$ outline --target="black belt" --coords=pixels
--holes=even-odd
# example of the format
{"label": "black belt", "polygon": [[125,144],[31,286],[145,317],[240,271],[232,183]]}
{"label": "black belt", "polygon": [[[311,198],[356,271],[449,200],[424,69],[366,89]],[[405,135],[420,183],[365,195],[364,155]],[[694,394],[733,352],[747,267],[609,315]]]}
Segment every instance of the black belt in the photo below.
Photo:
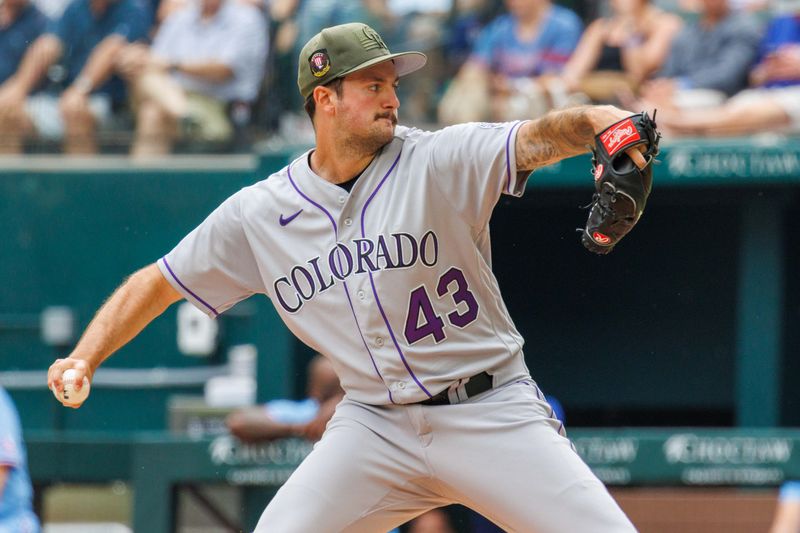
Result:
{"label": "black belt", "polygon": [[[468,398],[472,397],[493,388],[493,380],[492,376],[485,372],[470,377],[468,382],[464,385],[464,389]],[[418,402],[421,405],[448,405],[452,403],[449,398],[449,387],[444,390],[424,401]]]}

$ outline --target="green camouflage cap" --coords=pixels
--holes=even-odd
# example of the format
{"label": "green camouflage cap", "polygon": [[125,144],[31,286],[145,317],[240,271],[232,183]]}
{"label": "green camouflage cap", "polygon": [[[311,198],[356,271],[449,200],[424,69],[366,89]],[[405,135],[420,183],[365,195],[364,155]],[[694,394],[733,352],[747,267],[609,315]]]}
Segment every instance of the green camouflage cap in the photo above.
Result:
{"label": "green camouflage cap", "polygon": [[298,84],[300,92],[304,99],[312,93],[314,88],[351,73],[387,60],[394,60],[397,76],[403,76],[417,70],[425,65],[427,58],[423,53],[412,51],[392,54],[378,33],[366,24],[358,23],[348,23],[324,29],[307,42],[300,53],[298,73]]}

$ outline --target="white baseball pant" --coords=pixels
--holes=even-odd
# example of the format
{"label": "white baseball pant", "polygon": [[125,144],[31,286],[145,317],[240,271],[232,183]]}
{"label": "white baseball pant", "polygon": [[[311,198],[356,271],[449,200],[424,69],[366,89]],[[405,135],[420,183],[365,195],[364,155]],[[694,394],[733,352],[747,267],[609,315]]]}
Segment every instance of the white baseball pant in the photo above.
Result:
{"label": "white baseball pant", "polygon": [[345,399],[338,407],[322,439],[270,502],[257,525],[256,533],[383,533],[430,509],[454,503],[472,508],[509,532],[540,533],[629,533],[637,531],[618,505],[561,433],[561,424],[552,417],[552,410],[532,380],[497,387],[457,405],[427,406],[371,406]]}

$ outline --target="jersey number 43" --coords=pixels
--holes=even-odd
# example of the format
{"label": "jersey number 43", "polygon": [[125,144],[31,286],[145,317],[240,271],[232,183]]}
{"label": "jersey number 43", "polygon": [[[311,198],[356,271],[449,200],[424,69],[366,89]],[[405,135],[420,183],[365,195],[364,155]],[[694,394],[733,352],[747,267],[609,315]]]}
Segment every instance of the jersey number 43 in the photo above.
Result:
{"label": "jersey number 43", "polygon": [[[422,285],[411,292],[408,311],[405,326],[405,336],[409,345],[415,343],[432,334],[436,343],[446,340],[445,323],[441,316],[436,314],[430,297],[426,288]],[[449,294],[454,304],[454,310],[446,315],[450,324],[459,328],[464,328],[474,321],[478,315],[479,307],[473,293],[469,291],[469,285],[462,271],[453,266],[437,282],[436,293],[440,299]],[[455,284],[454,291],[450,289]]]}

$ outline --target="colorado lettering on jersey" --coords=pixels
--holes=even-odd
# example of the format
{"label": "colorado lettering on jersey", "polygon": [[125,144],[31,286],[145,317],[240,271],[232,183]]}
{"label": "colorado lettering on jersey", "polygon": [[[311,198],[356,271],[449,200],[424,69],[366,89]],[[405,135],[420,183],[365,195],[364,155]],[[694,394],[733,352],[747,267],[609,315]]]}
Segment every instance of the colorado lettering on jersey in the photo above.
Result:
{"label": "colorado lettering on jersey", "polygon": [[439,247],[437,235],[432,230],[425,233],[418,239],[410,233],[393,233],[386,236],[381,234],[374,240],[366,238],[352,240],[348,243],[338,242],[326,255],[313,257],[304,264],[294,265],[288,274],[276,279],[273,284],[274,295],[283,309],[290,313],[298,312],[306,302],[335,285],[337,281],[343,281],[353,274],[414,267],[419,263],[431,268],[438,263]]}

